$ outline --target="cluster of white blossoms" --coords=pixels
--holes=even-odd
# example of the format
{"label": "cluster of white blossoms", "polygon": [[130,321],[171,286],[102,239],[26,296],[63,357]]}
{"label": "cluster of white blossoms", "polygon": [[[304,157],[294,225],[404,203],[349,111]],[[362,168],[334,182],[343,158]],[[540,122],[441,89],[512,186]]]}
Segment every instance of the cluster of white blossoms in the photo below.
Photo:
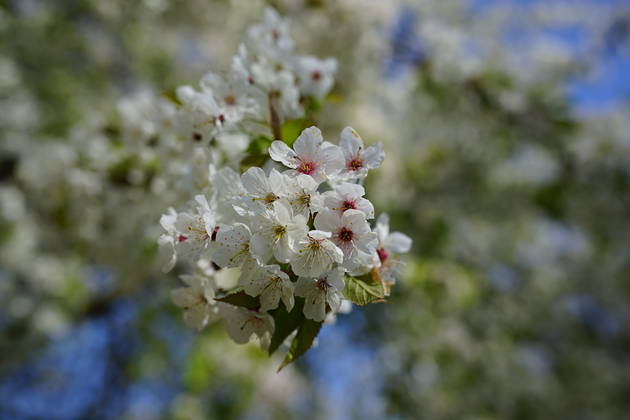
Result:
{"label": "cluster of white blossoms", "polygon": [[187,85],[177,89],[177,98],[182,104],[179,117],[180,129],[185,136],[201,144],[209,144],[213,139],[221,143],[234,142],[234,135],[265,129],[271,124],[272,130],[276,130],[280,122],[300,117],[304,114],[303,104],[309,99],[321,100],[327,95],[333,86],[337,63],[335,59],[329,58],[321,60],[315,57],[296,55],[293,50],[294,43],[289,33],[289,24],[272,9],[267,9],[263,22],[250,27],[245,40],[232,60],[232,66],[227,78],[215,73],[209,73],[201,79],[199,90]]}
{"label": "cluster of white blossoms", "polygon": [[[211,321],[222,319],[229,334],[238,343],[246,343],[255,335],[270,354],[296,330],[286,362],[292,361],[310,347],[322,323],[353,302],[361,305],[382,300],[388,295],[399,267],[396,254],[408,252],[411,239],[402,233],[389,233],[388,217],[383,214],[374,224],[375,212],[362,184],[369,170],[378,168],[385,157],[380,143],[367,147],[354,129],[347,127],[341,133],[338,145],[325,141],[320,130],[315,126],[304,129],[296,139],[280,139],[279,124],[302,114],[301,104],[307,96],[320,100],[332,87],[335,61],[293,55],[287,24],[269,9],[263,23],[250,29],[247,40],[233,60],[232,72],[227,80],[212,73],[202,79],[200,92],[187,85],[178,89],[177,96],[181,103],[175,123],[187,130],[184,137],[194,139],[198,147],[212,152],[216,140],[227,133],[232,138],[239,136],[263,142],[261,166],[250,166],[241,174],[232,167],[246,168],[247,150],[237,159],[220,160],[216,158],[208,164],[207,183],[183,211],[170,210],[160,218],[164,233],[159,240],[169,270],[183,260],[194,267],[194,274],[180,276],[185,285],[171,292],[174,303],[183,308],[185,322],[193,328],[202,329]],[[227,293],[217,286],[216,274],[223,269],[239,269],[238,287]]]}

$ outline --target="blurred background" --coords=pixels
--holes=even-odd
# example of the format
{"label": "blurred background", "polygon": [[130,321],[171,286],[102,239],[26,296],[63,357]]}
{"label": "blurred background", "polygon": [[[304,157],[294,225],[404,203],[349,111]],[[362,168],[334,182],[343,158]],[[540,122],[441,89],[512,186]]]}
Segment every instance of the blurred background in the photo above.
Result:
{"label": "blurred background", "polygon": [[[0,419],[9,419],[409,419],[622,419],[630,413],[630,3],[626,0],[527,1],[469,0],[276,0],[0,0]],[[248,26],[261,18],[265,6],[273,6],[289,20],[300,53],[335,57],[340,64],[334,89],[316,116],[324,134],[333,138],[343,126],[352,125],[368,143],[383,142],[388,159],[367,180],[368,195],[378,209],[392,215],[392,229],[411,235],[415,243],[388,303],[355,309],[322,329],[317,346],[302,360],[276,375],[278,362],[253,345],[237,346],[217,324],[198,334],[186,328],[168,296],[178,274],[161,274],[156,249],[159,217],[178,195],[154,193],[160,169],[154,146],[158,126],[134,127],[134,116],[145,115],[180,84],[194,84],[208,70],[226,69]]]}

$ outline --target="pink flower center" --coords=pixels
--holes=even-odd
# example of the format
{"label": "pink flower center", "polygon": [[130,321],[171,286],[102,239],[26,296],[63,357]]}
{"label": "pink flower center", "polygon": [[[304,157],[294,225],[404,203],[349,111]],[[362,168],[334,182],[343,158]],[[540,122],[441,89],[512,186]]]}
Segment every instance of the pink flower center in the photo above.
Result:
{"label": "pink flower center", "polygon": [[301,161],[297,169],[298,172],[309,175],[313,174],[316,170],[317,169],[317,165],[313,162],[305,161]]}
{"label": "pink flower center", "polygon": [[375,252],[377,252],[379,259],[381,262],[381,263],[385,262],[388,258],[388,253],[383,249],[385,248],[380,248]]}
{"label": "pink flower center", "polygon": [[320,290],[325,292],[327,289],[331,287],[332,286],[328,283],[326,278],[321,278],[317,280],[317,286]]}
{"label": "pink flower center", "polygon": [[343,211],[351,209],[356,209],[356,206],[354,201],[350,200],[344,200],[341,206],[341,210]]}
{"label": "pink flower center", "polygon": [[186,236],[182,234],[180,234],[178,238],[178,242],[182,242],[186,240],[187,240],[187,236]]}
{"label": "pink flower center", "polygon": [[219,230],[219,226],[215,226],[211,235],[211,241],[216,241],[216,237]]}
{"label": "pink flower center", "polygon": [[339,232],[338,235],[339,239],[343,242],[348,242],[352,240],[353,238],[353,232],[347,228],[346,227],[342,227]]}
{"label": "pink flower center", "polygon": [[357,157],[356,157],[347,162],[347,168],[352,171],[355,171],[360,169],[363,168],[363,163],[361,159]]}

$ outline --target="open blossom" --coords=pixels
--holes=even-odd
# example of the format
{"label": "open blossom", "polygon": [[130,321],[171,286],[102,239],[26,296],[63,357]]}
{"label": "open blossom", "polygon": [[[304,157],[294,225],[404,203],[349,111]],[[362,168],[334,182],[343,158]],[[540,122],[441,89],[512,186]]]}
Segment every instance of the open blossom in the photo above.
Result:
{"label": "open blossom", "polygon": [[267,313],[255,311],[227,304],[220,304],[220,311],[224,324],[229,335],[236,343],[243,344],[248,343],[252,335],[257,336],[263,349],[266,349],[269,345],[274,328],[274,322],[272,317]]}
{"label": "open blossom", "polygon": [[222,268],[227,267],[231,268],[240,266],[251,258],[249,249],[250,245],[251,232],[247,225],[241,223],[237,223],[232,226],[225,226],[220,227],[216,235],[217,247],[212,256],[212,260]]}
{"label": "open blossom", "polygon": [[326,305],[328,305],[333,313],[339,310],[343,297],[342,292],[345,286],[343,281],[344,273],[342,268],[338,267],[315,278],[310,278],[300,277],[296,285],[295,294],[305,298],[303,311],[306,318],[316,321],[323,321],[326,315]]}
{"label": "open blossom", "polygon": [[377,220],[374,230],[378,238],[378,243],[376,251],[377,258],[375,260],[376,265],[380,267],[380,273],[386,287],[387,292],[393,283],[394,284],[397,276],[401,268],[401,264],[396,258],[396,254],[402,254],[410,251],[412,240],[408,236],[400,232],[390,232],[389,223],[389,217],[386,213],[382,213]]}
{"label": "open blossom", "polygon": [[177,288],[171,291],[171,297],[175,305],[184,309],[184,321],[187,326],[200,330],[206,326],[208,322],[216,320],[219,316],[218,309],[214,300],[214,289],[210,279],[201,275],[181,275],[180,278],[186,285],[186,287]]}
{"label": "open blossom", "polygon": [[343,167],[343,156],[339,147],[323,140],[321,132],[317,127],[305,128],[298,137],[293,145],[294,149],[289,148],[283,141],[274,141],[269,149],[269,153],[272,159],[279,162],[292,169],[288,172],[292,175],[304,174],[312,177],[318,182],[323,182],[330,176],[337,174]]}
{"label": "open blossom", "polygon": [[259,54],[269,55],[278,60],[286,57],[293,51],[294,42],[290,35],[288,21],[284,19],[272,8],[267,8],[264,14],[264,18],[262,22],[251,27],[247,34],[247,43]]}
{"label": "open blossom", "polygon": [[334,75],[337,69],[337,61],[332,58],[321,60],[311,56],[297,57],[295,66],[298,74],[300,90],[305,94],[309,94],[320,100],[328,94],[334,83]]}
{"label": "open blossom", "polygon": [[333,263],[341,264],[343,261],[343,252],[329,239],[333,233],[316,230],[312,230],[298,244],[298,250],[291,262],[291,268],[296,275],[306,277],[316,277],[327,271]]}
{"label": "open blossom", "polygon": [[238,216],[233,207],[234,201],[239,197],[243,196],[247,193],[241,181],[241,176],[231,168],[225,167],[217,171],[213,165],[210,165],[209,181],[213,188],[213,193],[212,197],[213,201],[216,205],[217,212],[217,221],[224,223],[232,223],[238,220]]}
{"label": "open blossom", "polygon": [[339,145],[343,151],[344,159],[344,167],[340,175],[341,179],[360,179],[367,176],[368,170],[378,168],[381,164],[384,158],[384,154],[382,146],[380,143],[364,148],[363,141],[356,131],[350,127],[346,127],[342,131]]}
{"label": "open blossom", "polygon": [[208,143],[222,125],[221,116],[221,111],[219,106],[210,92],[202,92],[196,91],[192,86],[180,86],[176,92],[177,97],[184,107],[179,112],[178,126],[180,130],[185,136],[193,142],[198,143],[202,142]]}
{"label": "open blossom", "polygon": [[217,123],[221,126],[229,126],[238,123],[247,115],[255,115],[258,110],[258,104],[249,94],[247,85],[237,79],[236,81],[229,81],[214,73],[207,73],[202,79],[200,83],[202,89],[212,95],[219,110],[219,114],[217,117]]}
{"label": "open blossom", "polygon": [[344,255],[343,260],[343,266],[349,270],[353,270],[360,266],[365,258],[374,253],[377,243],[377,235],[371,231],[370,227],[365,218],[365,214],[357,210],[352,209],[346,211],[340,216],[338,212],[330,210],[324,210],[318,213],[314,222],[316,229],[328,232],[331,232],[331,239],[342,251]]}
{"label": "open blossom", "polygon": [[336,185],[334,189],[323,194],[324,202],[324,207],[338,211],[341,215],[347,210],[354,209],[363,212],[367,219],[372,219],[374,216],[374,208],[371,202],[363,197],[365,194],[365,190],[363,186],[357,184],[347,183],[343,183]]}
{"label": "open blossom", "polygon": [[266,312],[278,307],[281,298],[288,312],[292,310],[294,303],[294,285],[287,274],[280,270],[280,265],[256,265],[255,267],[245,270],[240,278],[240,282],[244,289],[245,293],[253,297],[260,296],[260,312]]}
{"label": "open blossom", "polygon": [[243,187],[246,191],[245,195],[240,198],[234,206],[235,210],[242,216],[247,215],[253,216],[258,214],[262,214],[266,209],[270,209],[275,201],[279,200],[286,192],[286,177],[273,168],[270,172],[268,177],[260,167],[251,167],[241,177]]}
{"label": "open blossom", "polygon": [[204,195],[195,196],[196,208],[194,213],[186,212],[177,213],[173,210],[162,216],[160,222],[162,226],[167,232],[160,237],[159,244],[163,247],[169,249],[172,254],[164,269],[168,271],[174,266],[178,255],[194,260],[199,258],[202,253],[209,248],[211,238],[215,228],[215,223],[214,212],[211,211],[209,203]]}
{"label": "open blossom", "polygon": [[311,176],[300,174],[297,176],[288,180],[287,185],[287,200],[290,203],[295,214],[299,214],[308,218],[311,215],[316,213],[322,207],[322,196],[317,190],[319,185]]}
{"label": "open blossom", "polygon": [[288,263],[294,252],[295,245],[298,240],[305,236],[308,230],[306,218],[302,215],[298,215],[294,216],[291,208],[286,202],[278,200],[274,202],[271,209],[267,209],[263,214],[257,217],[256,230],[251,239],[250,251],[261,263],[265,263],[273,256],[278,261],[284,263]]}

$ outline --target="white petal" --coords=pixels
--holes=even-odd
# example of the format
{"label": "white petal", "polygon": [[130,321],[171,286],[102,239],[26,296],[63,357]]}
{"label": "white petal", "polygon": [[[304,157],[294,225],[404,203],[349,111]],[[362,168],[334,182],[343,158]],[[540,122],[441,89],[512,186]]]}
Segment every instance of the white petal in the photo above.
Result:
{"label": "white petal", "polygon": [[365,215],[367,219],[372,219],[374,216],[374,206],[369,200],[361,198],[355,202],[356,209],[362,211]]}
{"label": "white petal", "polygon": [[283,282],[282,293],[282,300],[285,306],[287,311],[290,312],[294,305],[294,284],[289,281]]}
{"label": "white petal", "polygon": [[199,330],[203,329],[206,325],[208,320],[208,310],[207,305],[197,305],[189,309],[184,312],[184,321],[187,326]]}
{"label": "white petal", "polygon": [[271,242],[269,238],[260,233],[256,233],[251,237],[250,246],[250,250],[253,256],[257,258],[260,263],[264,264],[271,258],[272,254]]}
{"label": "white petal", "polygon": [[332,233],[328,231],[315,230],[311,230],[308,234],[308,236],[316,240],[326,239],[331,237]]}
{"label": "white petal", "polygon": [[336,290],[328,290],[327,294],[326,295],[326,300],[328,304],[333,312],[337,312],[338,311],[341,304],[342,295]]}
{"label": "white petal", "polygon": [[358,210],[354,209],[348,209],[341,217],[341,225],[345,226],[355,234],[362,234],[368,232],[370,232],[370,228],[367,222],[366,217],[364,213]]}
{"label": "white petal", "polygon": [[317,214],[314,221],[314,225],[317,230],[328,232],[335,232],[341,225],[341,218],[338,212],[330,210],[323,210]]}
{"label": "white petal", "polygon": [[305,317],[314,321],[323,321],[325,317],[325,309],[326,303],[325,294],[318,290],[312,292],[305,297],[305,301],[303,311]]}
{"label": "white petal", "polygon": [[241,177],[243,185],[249,194],[260,195],[264,194],[269,191],[269,185],[267,177],[262,169],[258,167],[251,167]]}
{"label": "white petal", "polygon": [[409,252],[412,242],[411,238],[404,234],[399,232],[394,232],[387,236],[384,244],[385,248],[399,254]]}
{"label": "white petal", "polygon": [[267,287],[261,295],[260,299],[261,305],[261,309],[260,307],[261,312],[266,312],[266,311],[275,309],[278,307],[281,295],[281,288],[272,286],[271,287]]}
{"label": "white petal", "polygon": [[347,127],[342,130],[340,137],[340,141],[339,144],[343,151],[346,158],[356,156],[358,152],[363,146],[363,141],[355,130],[351,127]]}
{"label": "white petal", "polygon": [[364,163],[365,167],[369,169],[374,169],[379,167],[384,160],[385,156],[382,145],[379,143],[368,147],[364,152],[362,156]]}
{"label": "white petal", "polygon": [[288,232],[284,238],[276,242],[273,248],[273,254],[276,259],[282,263],[288,263],[294,254],[294,253],[289,244]]}
{"label": "white petal", "polygon": [[382,213],[378,218],[376,223],[375,232],[378,234],[379,240],[382,244],[384,242],[389,234],[389,217],[387,213]]}
{"label": "white petal", "polygon": [[319,148],[323,140],[321,131],[317,127],[313,126],[303,130],[296,140],[293,146],[296,153],[300,158],[309,160],[317,158]]}
{"label": "white petal", "polygon": [[198,294],[194,292],[191,288],[184,287],[174,289],[170,292],[173,303],[177,306],[186,308],[191,307],[199,302],[199,298]]}
{"label": "white petal", "polygon": [[342,170],[345,166],[345,160],[341,147],[328,143],[323,146],[320,153],[322,159],[325,167],[326,175],[333,175],[337,173]]}
{"label": "white petal", "polygon": [[276,140],[271,145],[269,149],[269,154],[272,159],[278,162],[282,163],[286,166],[290,168],[295,168],[298,166],[298,162],[297,157],[294,151],[287,145],[284,142]]}

